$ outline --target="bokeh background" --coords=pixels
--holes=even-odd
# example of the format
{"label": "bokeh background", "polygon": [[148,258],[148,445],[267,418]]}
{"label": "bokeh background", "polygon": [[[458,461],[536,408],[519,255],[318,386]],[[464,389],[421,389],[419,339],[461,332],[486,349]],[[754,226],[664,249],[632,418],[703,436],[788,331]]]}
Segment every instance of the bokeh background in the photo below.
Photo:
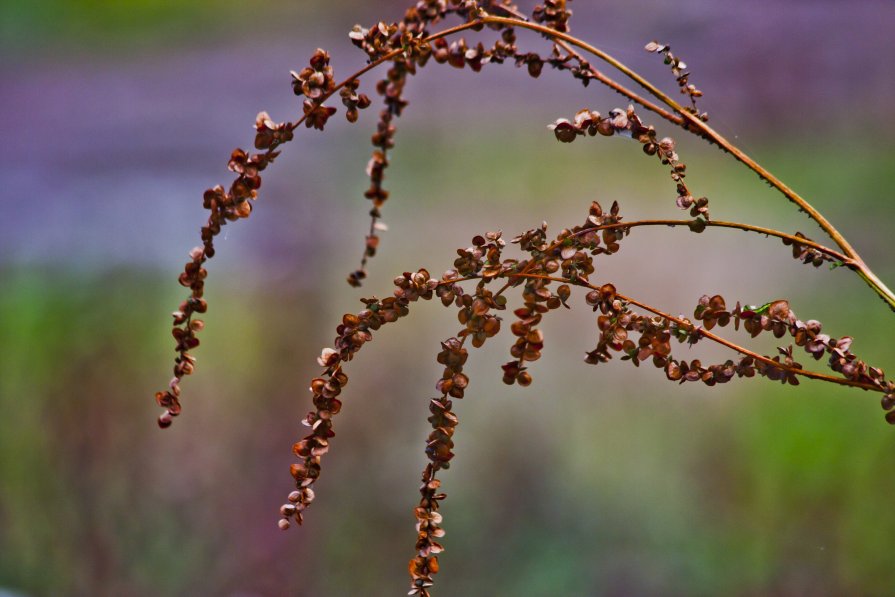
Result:
{"label": "bokeh background", "polygon": [[[416,503],[439,340],[457,332],[456,319],[436,304],[420,304],[408,320],[382,331],[353,365],[334,444],[304,528],[278,532],[276,511],[290,488],[291,443],[300,436],[320,347],[330,344],[341,313],[359,309],[358,297],[389,292],[394,274],[421,267],[441,273],[475,233],[502,228],[509,236],[547,220],[554,230],[582,222],[591,201],[620,201],[625,218],[679,217],[667,172],[628,141],[599,138],[560,146],[544,125],[583,107],[607,111],[622,98],[547,70],[537,82],[508,64],[478,75],[433,64],[411,81],[388,177],[387,232],[362,292],[342,282],[360,256],[367,209],[362,194],[374,108],[355,127],[335,118],[325,134],[303,129],[269,172],[251,220],[226,227],[209,268],[207,325],[196,374],[185,382],[184,415],[165,433],[156,428],[153,393],[168,381],[173,356],[169,314],[185,294],[175,281],[202,224],[201,191],[230,177],[225,165],[231,148],[251,144],[254,115],[263,108],[282,121],[301,111],[288,77],[319,45],[329,50],[340,78],[363,62],[345,35],[353,24],[400,18],[404,2],[147,0],[0,1],[0,160],[4,163],[0,264],[0,595],[326,596],[403,594],[414,538],[412,508]],[[712,389],[668,384],[662,372],[615,361],[592,369],[581,361],[595,340],[593,313],[581,307],[546,320],[547,345],[531,388],[503,387],[499,376],[511,339],[500,336],[472,355],[468,398],[460,403],[455,464],[444,476],[446,544],[438,595],[895,595],[895,432],[884,423],[877,396],[808,382],[791,389],[758,379]],[[845,232],[883,279],[895,283],[893,248],[895,4],[888,0],[735,2],[630,0],[623,2],[575,2],[573,30],[673,90],[671,76],[642,46],[656,37],[688,61],[713,123],[809,199]],[[802,319],[819,318],[832,336],[854,335],[854,351],[876,365],[895,367],[892,314],[849,272],[816,270],[793,261],[780,243],[736,232],[638,229],[618,255],[599,261],[596,278],[675,313],[688,313],[704,292],[755,304],[786,296]],[[711,197],[714,215],[820,236],[817,229],[748,171],[694,139],[676,134],[694,191]],[[520,33],[521,44],[544,48],[538,38]],[[706,346],[691,357],[718,356]]]}

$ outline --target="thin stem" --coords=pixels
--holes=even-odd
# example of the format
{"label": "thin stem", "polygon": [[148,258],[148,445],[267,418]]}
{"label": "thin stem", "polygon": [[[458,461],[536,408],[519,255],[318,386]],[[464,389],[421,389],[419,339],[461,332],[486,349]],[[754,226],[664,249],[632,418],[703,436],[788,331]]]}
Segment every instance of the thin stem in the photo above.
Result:
{"label": "thin stem", "polygon": [[666,120],[678,126],[683,126],[684,122],[683,118],[671,113],[622,85],[591,66],[588,61],[563,40],[558,39],[554,40],[556,44],[578,60],[582,67],[586,69],[592,78],[609,87],[632,101],[657,114]]}
{"label": "thin stem", "polygon": [[[716,227],[737,229],[788,240],[795,244],[810,247],[835,259],[842,262],[847,267],[857,267],[856,262],[845,255],[811,240],[772,229],[736,222],[711,220],[699,222],[707,227]],[[625,230],[631,228],[645,226],[667,226],[671,227],[692,225],[693,220],[657,219],[653,220],[643,220],[602,225],[592,228],[585,228],[572,236],[580,236],[595,230],[620,229]]]}
{"label": "thin stem", "polygon": [[[706,338],[714,341],[739,353],[776,368],[801,376],[822,381],[874,391],[884,391],[874,385],[850,380],[789,366],[754,352],[727,340],[689,322],[661,311],[647,304],[621,294],[617,293],[618,298],[677,324],[690,331],[695,332]],[[509,273],[508,276],[549,280],[564,283],[572,284],[598,291],[598,287],[578,279],[574,280],[541,274]]]}

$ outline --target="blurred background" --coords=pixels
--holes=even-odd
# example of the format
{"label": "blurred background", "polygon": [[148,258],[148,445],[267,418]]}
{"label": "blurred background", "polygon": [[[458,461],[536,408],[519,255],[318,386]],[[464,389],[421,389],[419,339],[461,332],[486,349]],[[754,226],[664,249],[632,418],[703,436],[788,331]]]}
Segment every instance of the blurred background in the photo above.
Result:
{"label": "blurred background", "polygon": [[[364,63],[345,35],[353,24],[400,19],[406,2],[174,0],[1,0],[0,5],[0,158],[5,166],[0,263],[0,595],[219,595],[237,597],[404,594],[415,535],[412,509],[416,504],[439,341],[458,332],[455,316],[434,303],[418,304],[410,318],[382,331],[351,367],[336,437],[304,528],[279,532],[277,510],[293,484],[288,470],[320,348],[331,344],[341,313],[359,310],[361,296],[389,294],[394,275],[423,266],[439,276],[474,234],[500,228],[510,237],[547,219],[553,231],[582,222],[591,201],[620,202],[625,219],[681,217],[667,172],[630,141],[598,138],[560,145],[544,126],[585,106],[605,112],[624,103],[618,95],[547,70],[536,82],[508,63],[478,75],[433,64],[411,80],[386,185],[392,192],[380,251],[360,292],[343,283],[360,256],[368,209],[362,195],[376,107],[350,127],[339,114],[324,135],[303,128],[268,174],[251,221],[225,227],[209,270],[207,316],[196,374],[184,382],[184,415],[165,433],[156,428],[153,393],[166,385],[174,357],[169,314],[186,295],[176,280],[203,223],[202,190],[231,180],[225,164],[232,148],[251,144],[255,113],[265,109],[279,122],[301,112],[288,77],[319,46],[330,51],[338,79]],[[502,334],[471,356],[468,398],[457,404],[456,458],[443,476],[445,544],[437,595],[895,595],[894,431],[886,425],[876,395],[808,382],[794,389],[754,379],[714,388],[669,385],[662,372],[615,361],[592,369],[581,361],[596,339],[593,313],[581,307],[545,320],[546,348],[527,390],[499,381],[512,339]],[[884,281],[895,283],[892,250],[895,68],[895,5],[888,0],[735,2],[574,2],[573,30],[674,92],[673,78],[643,43],[662,40],[688,63],[714,125],[806,197],[844,232]],[[832,336],[853,335],[856,354],[884,368],[895,366],[892,313],[853,274],[800,265],[779,242],[737,232],[639,229],[626,240],[619,255],[598,260],[596,278],[673,313],[689,314],[704,292],[756,304],[785,296],[801,319],[818,318]],[[819,230],[747,170],[706,145],[656,124],[677,138],[693,192],[711,197],[713,216],[821,236]],[[721,354],[700,346],[680,357],[718,358]],[[520,45],[545,49],[538,37],[520,33]],[[773,338],[755,345],[774,352]],[[360,89],[372,94],[373,76]]]}

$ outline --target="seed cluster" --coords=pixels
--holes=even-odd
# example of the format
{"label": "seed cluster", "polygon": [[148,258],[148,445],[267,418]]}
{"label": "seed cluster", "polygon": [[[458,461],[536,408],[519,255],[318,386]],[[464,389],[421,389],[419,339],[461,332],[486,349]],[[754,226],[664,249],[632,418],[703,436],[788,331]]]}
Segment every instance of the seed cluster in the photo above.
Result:
{"label": "seed cluster", "polygon": [[329,441],[335,435],[332,426],[332,418],[341,411],[342,404],[338,397],[349,380],[341,365],[351,360],[362,347],[373,339],[373,333],[384,325],[395,321],[409,313],[409,304],[422,298],[429,301],[438,282],[430,279],[427,271],[421,270],[413,274],[408,273],[396,280],[397,288],[393,296],[380,300],[373,298],[364,300],[365,308],[357,314],[346,314],[337,329],[335,348],[325,348],[318,359],[318,364],[324,368],[322,376],[313,379],[310,385],[315,409],[309,412],[302,422],[312,430],[307,436],[293,446],[293,452],[301,460],[293,465],[290,470],[300,494],[290,494],[290,501],[281,508],[282,519],[280,523],[281,528],[288,528],[291,520],[301,524],[303,511],[313,501],[314,492],[302,492],[313,484],[320,475],[320,459],[329,449]]}
{"label": "seed cluster", "polygon": [[588,354],[587,362],[595,364],[612,359],[612,351],[623,354],[622,360],[629,360],[636,366],[650,358],[655,367],[664,369],[668,380],[682,382],[700,381],[709,386],[727,382],[736,377],[752,377],[757,374],[782,383],[798,385],[803,366],[794,359],[793,346],[778,347],[778,354],[772,358],[745,354],[738,361],[728,360],[722,363],[705,366],[699,360],[683,361],[672,357],[671,340],[692,345],[706,337],[705,332],[715,327],[725,327],[732,323],[737,331],[741,325],[753,338],[764,332],[771,332],[777,339],[788,335],[814,359],[819,360],[828,352],[828,367],[846,379],[866,387],[873,387],[887,394],[895,392],[895,383],[886,380],[881,369],[869,366],[849,351],[852,339],[846,336],[837,340],[820,333],[821,323],[815,320],[804,322],[798,319],[786,300],[773,301],[760,307],[736,305],[733,310],[727,310],[724,298],[719,295],[701,297],[694,311],[694,320],[703,322],[700,328],[689,320],[662,316],[649,317],[632,312],[629,303],[616,297],[614,287],[591,291],[587,297],[587,303],[602,314],[597,318],[600,335],[597,348]]}
{"label": "seed cluster", "polygon": [[647,52],[661,54],[663,57],[663,63],[669,66],[680,89],[680,93],[688,96],[692,104],[686,109],[705,122],[708,121],[708,114],[704,113],[700,114],[698,110],[696,100],[702,96],[703,92],[696,88],[694,84],[689,83],[690,73],[686,71],[687,65],[678,57],[671,53],[670,46],[654,41],[650,41],[644,48]]}
{"label": "seed cluster", "polygon": [[417,539],[415,545],[416,555],[410,560],[408,568],[411,579],[411,594],[427,596],[429,587],[433,586],[433,575],[439,571],[438,556],[444,549],[439,541],[446,533],[441,527],[442,517],[438,511],[440,503],[447,495],[440,491],[441,482],[436,476],[438,471],[449,468],[454,446],[452,436],[459,421],[452,409],[453,403],[450,398],[463,399],[469,379],[462,371],[469,354],[463,346],[465,339],[453,337],[442,343],[442,351],[438,353],[437,361],[444,366],[443,376],[436,385],[436,389],[441,392],[441,396],[430,400],[429,408],[431,415],[428,420],[432,427],[426,445],[425,452],[430,461],[424,469],[419,490],[421,497],[419,504],[415,509]]}
{"label": "seed cluster", "polygon": [[[335,84],[329,54],[321,49],[317,49],[310,59],[310,65],[298,73],[291,71],[294,94],[307,98],[303,102],[303,110],[306,127],[323,130],[330,117],[337,112],[334,107],[327,107],[322,104],[322,99],[334,92]],[[353,121],[351,115],[347,118],[352,122],[356,121],[356,109]],[[356,107],[359,102],[355,102]]]}
{"label": "seed cluster", "polygon": [[207,272],[203,264],[215,254],[214,240],[226,223],[249,217],[252,211],[252,204],[257,198],[261,182],[260,174],[279,154],[276,150],[279,145],[292,139],[293,128],[289,123],[274,123],[265,112],[260,112],[256,119],[255,147],[264,152],[251,154],[237,148],[232,152],[228,165],[229,170],[237,174],[228,191],[219,185],[205,191],[202,204],[210,213],[206,224],[201,231],[202,245],[192,249],[185,267],[178,280],[181,285],[190,289],[190,294],[173,313],[174,323],[172,330],[177,354],[174,367],[174,375],[167,389],[156,393],[156,403],[166,411],[158,418],[159,427],[165,428],[170,426],[174,417],[180,414],[181,380],[194,371],[196,360],[190,351],[201,344],[196,334],[204,328],[204,322],[194,316],[207,312],[207,303],[204,297],[204,289]]}

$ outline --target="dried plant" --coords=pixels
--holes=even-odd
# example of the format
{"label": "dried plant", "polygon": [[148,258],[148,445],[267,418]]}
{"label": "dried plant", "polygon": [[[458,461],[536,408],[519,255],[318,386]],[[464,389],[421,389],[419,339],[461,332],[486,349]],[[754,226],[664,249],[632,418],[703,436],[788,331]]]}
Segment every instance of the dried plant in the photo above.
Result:
{"label": "dried plant", "polygon": [[[359,90],[361,77],[383,64],[390,68],[374,87],[383,104],[372,139],[373,153],[366,170],[371,184],[364,196],[373,203],[360,266],[347,279],[355,287],[367,276],[366,265],[378,248],[381,212],[389,195],[383,184],[395,138],[395,122],[408,104],[403,92],[409,76],[433,62],[476,72],[510,61],[537,79],[545,66],[566,72],[586,86],[595,80],[624,96],[631,105],[601,113],[586,109],[548,125],[559,142],[571,143],[580,137],[621,136],[630,138],[667,167],[676,190],[675,203],[690,218],[623,221],[617,202],[607,210],[594,201],[582,223],[548,236],[546,223],[510,239],[518,250],[510,257],[501,232],[488,232],[473,238],[469,247],[458,249],[452,268],[438,278],[423,269],[395,277],[392,297],[362,299],[364,309],[342,317],[333,346],[323,349],[318,361],[324,372],[310,383],[314,408],[304,418],[309,433],[292,447],[298,461],[290,467],[296,488],[281,509],[280,528],[302,522],[333,435],[333,418],[342,410],[341,393],[349,380],[344,367],[381,327],[407,316],[414,302],[436,298],[456,311],[461,330],[443,342],[436,359],[444,368],[429,406],[431,430],[425,449],[429,462],[422,474],[415,551],[409,565],[411,595],[429,596],[442,548],[440,471],[448,468],[453,456],[453,432],[458,423],[453,401],[464,397],[469,380],[464,371],[469,345],[477,348],[501,331],[508,293],[519,291],[523,305],[512,312],[511,334],[516,338],[502,373],[505,384],[532,384],[529,364],[539,359],[546,340],[539,324],[550,311],[571,307],[573,287],[583,288],[584,302],[597,314],[598,342],[583,360],[596,366],[617,356],[637,367],[649,362],[674,383],[700,382],[708,386],[758,376],[796,386],[802,377],[881,393],[887,421],[895,424],[895,383],[851,352],[851,337],[823,334],[820,321],[799,318],[787,300],[774,300],[761,305],[730,304],[720,295],[698,297],[692,319],[674,316],[624,293],[614,283],[593,280],[595,257],[613,255],[636,227],[682,226],[697,234],[709,227],[731,228],[777,238],[792,249],[792,257],[817,267],[825,263],[853,271],[894,310],[895,296],[877,277],[838,230],[809,203],[708,125],[708,115],[698,110],[697,99],[703,94],[692,84],[685,64],[665,45],[652,41],[644,49],[662,56],[688,102],[685,106],[603,51],[569,34],[570,11],[566,0],[545,0],[528,18],[510,1],[418,0],[397,23],[352,28],[349,40],[367,54],[368,64],[337,84],[327,51],[317,50],[305,68],[291,74],[294,93],[303,98],[303,115],[294,122],[276,122],[263,112],[256,117],[255,153],[234,149],[228,167],[237,176],[227,189],[219,185],[205,192],[203,205],[211,212],[201,232],[202,245],[193,249],[179,280],[191,293],[173,315],[177,355],[172,382],[155,397],[164,410],[158,425],[166,428],[180,412],[181,380],[195,369],[191,351],[199,345],[197,334],[203,327],[205,264],[215,254],[214,240],[225,224],[249,217],[261,183],[261,175],[301,126],[323,130],[337,109],[325,104],[338,92],[350,123],[373,102]],[[671,137],[661,136],[641,115],[647,111],[674,128],[693,134],[733,156],[808,215],[835,243],[829,248],[798,232],[789,233],[743,223],[710,219],[708,198],[694,196],[686,182],[686,168]],[[766,332],[786,341],[771,358],[712,331],[731,326],[752,338]],[[730,349],[731,359],[709,364],[681,358],[679,347],[707,340]],[[526,50],[517,45],[517,30],[537,33],[553,43],[549,56]],[[588,55],[635,82],[643,92],[634,92],[591,65]],[[826,361],[829,372],[808,370],[798,361],[797,348],[803,349],[809,359]],[[456,36],[486,30],[498,33],[496,42],[470,42]],[[448,17],[459,17],[459,24],[434,32],[434,27]]]}

